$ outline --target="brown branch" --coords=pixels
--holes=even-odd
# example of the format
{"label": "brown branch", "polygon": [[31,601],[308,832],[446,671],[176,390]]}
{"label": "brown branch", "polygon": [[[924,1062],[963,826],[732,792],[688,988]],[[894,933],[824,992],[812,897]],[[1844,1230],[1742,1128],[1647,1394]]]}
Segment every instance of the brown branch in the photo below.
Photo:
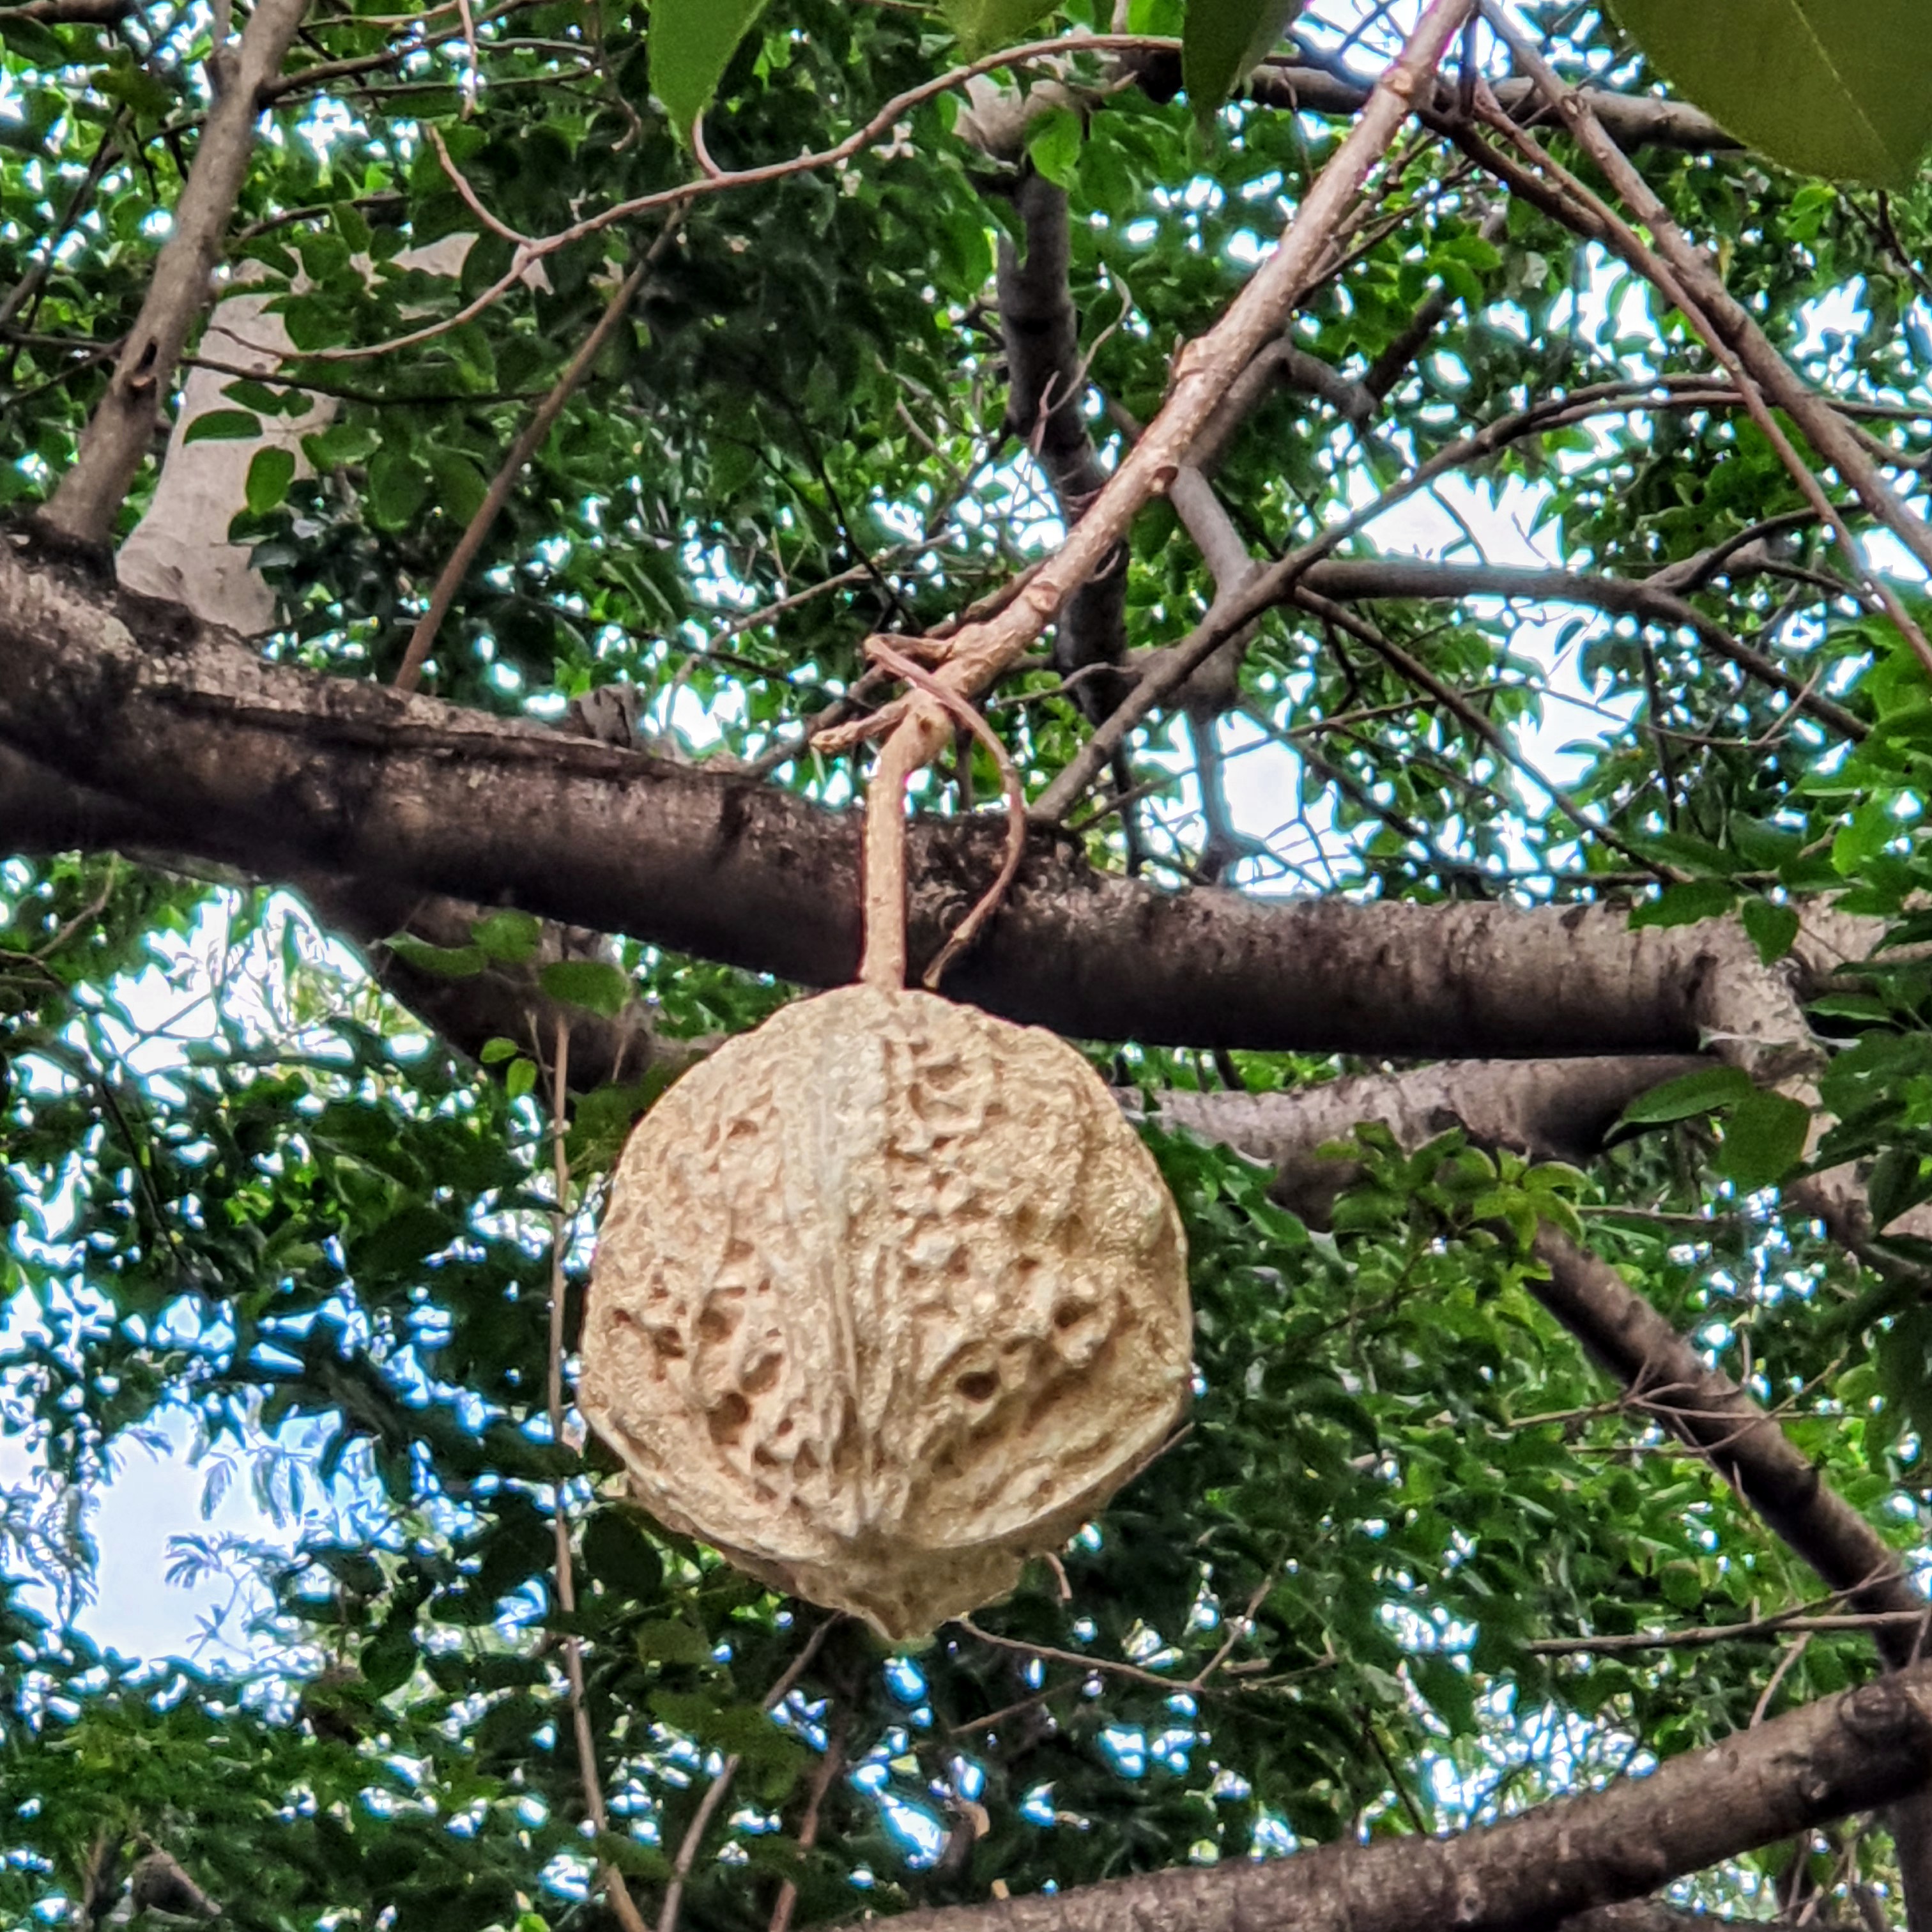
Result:
{"label": "brown branch", "polygon": [[[1001,230],[996,272],[1000,326],[1010,375],[1006,427],[1024,444],[1036,460],[1066,526],[1073,526],[1104,488],[1108,478],[1087,425],[1083,404],[1087,379],[1069,278],[1070,246],[1068,202],[1064,189],[1029,170],[1010,192],[1026,238],[1022,250]],[[1052,652],[1052,664],[1065,676],[1120,660],[1126,647],[1126,556],[1118,544],[1093,574],[1072,592],[1060,614]],[[1092,716],[1104,708],[1103,693],[1091,682],[1083,687],[1081,702]]]}
{"label": "brown branch", "polygon": [[[814,1772],[808,1788],[806,1803],[796,1841],[801,1857],[812,1850],[817,1842],[825,1798],[845,1767],[846,1742],[850,1718],[842,1707],[838,1717],[829,1731],[825,1750]],[[796,1881],[788,1876],[782,1882],[766,1932],[788,1932],[799,1895]]]}
{"label": "brown branch", "polygon": [[[728,1794],[742,1761],[741,1754],[733,1753],[724,1758],[718,1773],[704,1793],[681,1842],[661,1907],[656,1932],[676,1932],[686,1887],[705,1833]],[[762,1703],[767,1712],[782,1703],[814,1659],[831,1630],[842,1620],[840,1614],[826,1617],[815,1627],[804,1646],[772,1687]]]}
{"label": "brown branch", "polygon": [[[1654,258],[1620,221],[1612,244],[1677,304],[1749,396],[1754,386],[1791,416],[1817,453],[1924,568],[1932,571],[1932,528],[1911,513],[1888,484],[1852,430],[1784,359],[1747,309],[1732,296],[1707,255],[1684,232],[1576,90],[1564,85],[1538,51],[1489,0],[1480,0],[1490,25],[1531,74],[1544,98],[1654,239]],[[1856,568],[1928,668],[1932,668],[1932,648],[1887,584],[1862,567],[1850,532],[1839,525],[1849,563]],[[1783,436],[1767,410],[1760,427],[1769,426],[1774,447]],[[1810,478],[1808,468],[1799,463],[1801,488]],[[1573,176],[1565,185],[1587,196]],[[1668,270],[1660,279],[1656,272],[1658,257]]]}
{"label": "brown branch", "polygon": [[237,45],[218,47],[208,62],[217,94],[134,327],[124,343],[110,382],[82,433],[75,460],[40,514],[47,527],[71,542],[98,549],[106,547],[118,509],[149,448],[154,424],[189,334],[212,299],[212,272],[254,152],[262,88],[279,71],[301,24],[308,0],[260,0]]}
{"label": "brown branch", "polygon": [[1373,625],[1353,616],[1312,591],[1304,580],[1294,590],[1296,603],[1368,644],[1398,676],[1461,722],[1467,730],[1544,793],[1582,832],[1616,850],[1634,866],[1648,870],[1669,884],[1682,876],[1643,854],[1530,762],[1510,736],[1409,652]]}
{"label": "brown branch", "polygon": [[[5,823],[16,850],[136,846],[277,878],[316,871],[502,906],[818,986],[849,980],[859,956],[856,819],[762,784],[275,663],[162,604],[104,591],[0,542],[0,744],[16,754]],[[1631,930],[1624,908],[1252,900],[1220,890],[1168,894],[1090,868],[1072,845],[1036,832],[1001,916],[952,974],[957,994],[1005,1016],[1086,1038],[1438,1058],[1696,1052],[1704,982],[1756,957],[1731,921]],[[976,819],[911,821],[910,929],[920,957],[934,950],[998,868],[1004,827]],[[1809,908],[1798,953],[1807,994],[1878,943],[1880,922],[1817,921]]]}
{"label": "brown branch", "polygon": [[1570,603],[1694,633],[1701,644],[1755,680],[1786,696],[1795,708],[1839,736],[1858,742],[1870,729],[1862,719],[1829,699],[1820,698],[1804,681],[1696,609],[1673,582],[1599,576],[1551,568],[1390,558],[1372,560],[1331,560],[1311,566],[1303,579],[1310,590],[1324,596],[1350,602],[1375,598],[1461,598],[1484,597]]}
{"label": "brown branch", "polygon": [[[1304,578],[1316,592],[1336,597],[1467,595],[1544,596],[1692,629],[1706,646],[1791,700],[1792,705],[1847,738],[1862,739],[1868,730],[1862,721],[1708,618],[1671,585],[1480,564],[1438,563],[1408,560],[1332,560],[1331,552],[1349,536],[1441,476],[1528,434],[1544,432],[1598,413],[1604,406],[1637,406],[1644,385],[1617,382],[1535,403],[1444,447],[1386,491],[1217,598],[1201,622],[1181,642],[1140,661],[1139,680],[1033,803],[1035,819],[1048,824],[1063,821],[1138,722],[1172,699],[1201,666],[1268,609],[1292,599]],[[1736,396],[1728,388],[1701,400],[1730,404]],[[1184,470],[1174,479],[1185,496]]]}
{"label": "brown branch", "polygon": [[139,11],[139,0],[14,0],[4,8],[5,17],[47,26],[84,25],[113,26]]}
{"label": "brown branch", "polygon": [[1922,1782],[1932,1742],[1932,1664],[1802,1708],[1706,1750],[1673,1756],[1647,1775],[1622,1778],[1596,1792],[1539,1806],[1486,1828],[1442,1840],[1408,1834],[1368,1843],[1340,1842],[1283,1860],[1231,1861],[1214,1868],[1180,1868],[992,1903],[905,1913],[896,1922],[901,1932],[1117,1932],[1123,1926],[1159,1927],[1162,1932],[1233,1932],[1260,1926],[1295,1932],[1339,1925],[1376,1928],[1376,1932],[1516,1932],[1645,1895],[1673,1878],[1900,1796]]}
{"label": "brown branch", "polygon": [[1534,1160],[1582,1162],[1598,1154],[1626,1106],[1651,1089],[1712,1064],[1702,1057],[1613,1056],[1511,1062],[1454,1060],[1396,1073],[1364,1074],[1275,1092],[1252,1094],[1164,1090],[1147,1096],[1124,1089],[1118,1097],[1132,1114],[1144,1109],[1166,1129],[1185,1129],[1231,1147],[1274,1171],[1270,1191],[1306,1220],[1325,1226],[1336,1197],[1361,1178],[1360,1163],[1320,1151],[1367,1121],[1384,1125],[1403,1146],[1417,1147],[1451,1126],[1460,1126],[1478,1146],[1508,1148]]}
{"label": "brown branch", "polygon": [[[1550,1270],[1547,1280],[1528,1284],[1538,1298],[1611,1373],[1646,1396],[1647,1408],[1736,1488],[1776,1534],[1856,1612],[1900,1613],[1874,1633],[1881,1656],[1897,1671],[1914,1666],[1931,1610],[1903,1560],[1865,1519],[1824,1484],[1816,1467],[1748,1393],[1704,1363],[1700,1354],[1613,1270],[1546,1226],[1538,1238],[1537,1253]],[[1932,1847],[1932,1794],[1915,1784],[1886,1795],[1898,1800],[1892,1826],[1904,1875],[1911,1932],[1922,1932],[1928,1904],[1928,1847]]]}
{"label": "brown branch", "polygon": [[[1741,145],[1706,115],[1686,102],[1592,88],[1584,91],[1588,102],[1612,138],[1625,149],[1652,146],[1690,153],[1732,152]],[[1276,58],[1258,68],[1247,84],[1247,97],[1262,105],[1286,111],[1342,116],[1358,112],[1367,94],[1366,85],[1334,70]],[[1528,119],[1541,111],[1541,99],[1533,81],[1521,78],[1502,80],[1495,88],[1498,98],[1511,116]],[[1453,89],[1438,83],[1430,112],[1438,118],[1452,118],[1458,110]],[[1174,86],[1178,86],[1178,60],[1174,62]]]}
{"label": "brown branch", "polygon": [[1672,1630],[1636,1632],[1531,1640],[1524,1647],[1530,1654],[1549,1656],[1612,1654],[1705,1648],[1730,1642],[1776,1640],[1791,1634],[1869,1633],[1895,1627],[1918,1629],[1925,1621],[1923,1610],[1844,1614],[1787,1612],[1730,1624],[1691,1626]]}
{"label": "brown branch", "polygon": [[[994,619],[964,628],[953,638],[940,676],[962,695],[976,695],[1024,654],[1076,590],[1102,566],[1145,502],[1168,487],[1231,383],[1264,343],[1277,334],[1306,282],[1319,268],[1338,228],[1372,170],[1387,153],[1444,46],[1454,36],[1474,0],[1432,0],[1399,57],[1378,81],[1357,123],[1312,183],[1276,246],[1210,329],[1183,346],[1174,360],[1172,382],[1162,407],[1062,545],[1011,605]],[[887,706],[862,734],[897,724],[908,711],[903,704]]]}

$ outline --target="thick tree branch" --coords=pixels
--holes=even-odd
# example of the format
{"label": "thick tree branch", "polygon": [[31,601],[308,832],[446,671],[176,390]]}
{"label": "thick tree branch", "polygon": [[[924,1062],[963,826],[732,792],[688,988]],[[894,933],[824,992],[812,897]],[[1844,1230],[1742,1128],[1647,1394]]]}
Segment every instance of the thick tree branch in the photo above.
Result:
{"label": "thick tree branch", "polygon": [[[483,906],[412,890],[381,874],[356,877],[298,868],[281,872],[274,879],[305,900],[322,925],[356,947],[382,987],[457,1051],[475,1058],[490,1039],[508,1036],[526,1049],[532,1036],[548,1040],[562,1018],[572,1029],[572,1076],[575,1091],[682,1064],[702,1047],[658,1037],[640,1002],[611,1018],[555,1000],[542,986],[542,969],[562,958],[596,957],[604,946],[600,935],[548,922],[532,956],[515,963],[492,962],[476,974],[450,978],[412,965],[384,943],[402,933],[446,950],[468,946]],[[10,750],[0,746],[0,823],[10,849],[22,852],[116,849],[161,868],[194,872],[196,862],[169,848],[166,828],[134,803],[76,787]]]}
{"label": "thick tree branch", "polygon": [[[1613,140],[1626,150],[1651,146],[1694,153],[1731,152],[1741,145],[1707,116],[1688,103],[1589,88],[1581,91],[1592,110]],[[1366,86],[1323,68],[1270,62],[1257,70],[1248,84],[1247,95],[1258,104],[1285,110],[1342,116],[1358,112],[1367,94]],[[1534,118],[1542,106],[1534,82],[1526,76],[1498,82],[1495,94],[1508,112],[1519,118]],[[1454,88],[1438,82],[1431,111],[1438,117],[1452,116],[1457,112]],[[1174,86],[1178,88],[1178,58],[1172,56]]]}
{"label": "thick tree branch", "polygon": [[1911,1791],[1924,1778],[1932,1747],[1932,1664],[1925,1664],[1822,1701],[1594,1792],[1539,1807],[1494,1826],[1445,1840],[1406,1836],[1331,1846],[1288,1858],[1162,1872],[982,1905],[908,1913],[896,1922],[907,1932],[1314,1932],[1339,1926],[1374,1927],[1376,1932],[1519,1932],[1650,1892],[1670,1879]]}
{"label": "thick tree branch", "polygon": [[5,9],[10,16],[48,26],[80,25],[112,26],[138,11],[138,0],[17,0]]}
{"label": "thick tree branch", "polygon": [[139,315],[122,347],[111,381],[83,433],[76,458],[41,513],[49,528],[73,542],[99,548],[106,546],[121,504],[147,452],[154,424],[191,330],[212,298],[212,274],[253,154],[262,89],[278,73],[302,22],[308,0],[260,0],[237,46],[218,48],[210,60],[218,96],[202,126],[195,160],[175,209],[168,238],[159,253]]}
{"label": "thick tree branch", "polygon": [[[0,743],[61,776],[67,790],[8,824],[16,850],[128,842],[279,879],[322,871],[537,914],[815,985],[848,980],[858,959],[857,820],[759,783],[492,718],[434,700],[270,664],[176,610],[101,588],[0,545]],[[1631,931],[1623,908],[1254,901],[1218,890],[1171,895],[1091,869],[1066,842],[1036,834],[1011,897],[950,981],[961,998],[1075,1036],[1433,1058],[1690,1052],[1698,1049],[1700,988],[1710,974],[1753,969],[1756,955],[1730,922]],[[1003,829],[996,822],[923,820],[910,830],[913,956],[928,957],[998,870]],[[1809,914],[1796,958],[1802,990],[1816,986],[1876,944],[1880,924]]]}
{"label": "thick tree branch", "polygon": [[[1398,1073],[1356,1075],[1312,1086],[1260,1094],[1165,1090],[1153,1096],[1150,1114],[1166,1128],[1186,1128],[1274,1168],[1273,1193],[1306,1220],[1324,1226],[1336,1196],[1360,1179],[1360,1164],[1320,1152],[1324,1144],[1347,1138],[1360,1124],[1379,1123],[1410,1148],[1458,1126],[1480,1145],[1508,1148],[1535,1160],[1581,1162],[1596,1155],[1625,1106],[1650,1089],[1710,1064],[1700,1056],[1634,1055],[1521,1061],[1450,1061]],[[1122,1104],[1138,1112],[1144,1102],[1138,1094],[1124,1095]]]}
{"label": "thick tree branch", "polygon": [[[1823,1483],[1816,1467],[1748,1392],[1717,1370],[1613,1268],[1546,1226],[1537,1242],[1549,1276],[1527,1284],[1541,1304],[1625,1389],[1628,1401],[1704,1456],[1854,1612],[1888,1617],[1873,1633],[1882,1655],[1894,1670],[1912,1665],[1922,1652],[1932,1612],[1904,1561],[1867,1520]],[[1590,1127],[1587,1109],[1551,1119],[1541,1068],[1428,1069],[1383,1082],[1338,1082],[1340,1095],[1324,1102],[1325,1089],[1264,1096],[1176,1094],[1163,1096],[1162,1115],[1277,1167],[1276,1190],[1293,1204],[1324,1214],[1334,1190],[1315,1151],[1344,1114],[1382,1120],[1412,1147],[1452,1123],[1536,1156],[1558,1152],[1552,1133]],[[1900,1791],[1892,1820],[1913,1927],[1924,1892],[1925,1846],[1932,1843],[1932,1792]],[[1598,1074],[1600,1097],[1613,1102],[1616,1082]],[[1644,1062],[1600,1063],[1636,1072]]]}
{"label": "thick tree branch", "polygon": [[[1034,453],[1068,526],[1079,520],[1108,480],[1083,412],[1087,380],[1069,278],[1070,246],[1067,196],[1062,188],[1030,170],[1022,173],[1011,194],[1026,237],[1023,251],[1002,231],[999,244],[998,278],[1000,322],[1010,376],[1006,427]],[[1063,606],[1057,628],[1052,660],[1063,676],[1120,660],[1126,651],[1126,551],[1118,544]],[[1091,715],[1105,706],[1102,676],[1082,683],[1080,700]]]}

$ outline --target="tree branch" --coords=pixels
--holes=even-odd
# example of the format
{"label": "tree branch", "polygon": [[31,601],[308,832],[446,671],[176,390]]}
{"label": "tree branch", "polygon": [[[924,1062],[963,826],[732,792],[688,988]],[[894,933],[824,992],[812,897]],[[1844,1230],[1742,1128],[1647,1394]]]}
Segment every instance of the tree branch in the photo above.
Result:
{"label": "tree branch", "polygon": [[1375,1927],[1377,1932],[1519,1932],[1647,1894],[1672,1878],[1910,1792],[1924,1780],[1932,1744],[1932,1664],[1924,1664],[1787,1714],[1596,1792],[1540,1807],[1485,1829],[1444,1840],[1411,1835],[1333,1845],[1288,1858],[1168,1870],[981,1905],[907,1912],[895,1923],[904,1932],[1115,1932],[1128,1925],[1162,1932],[1307,1932],[1337,1926]]}
{"label": "tree branch", "polygon": [[135,323],[122,345],[111,380],[82,434],[76,458],[40,513],[46,527],[74,543],[95,549],[106,547],[119,507],[148,451],[154,426],[191,330],[212,298],[211,276],[254,152],[256,124],[262,88],[278,74],[300,26],[308,0],[260,0],[237,46],[218,47],[209,63],[218,92]]}
{"label": "tree branch", "polygon": [[[764,784],[268,662],[172,607],[109,592],[0,543],[0,742],[64,782],[8,821],[16,850],[132,843],[277,879],[320,872],[533,913],[813,985],[849,980],[859,954],[856,820]],[[1702,982],[1756,956],[1732,922],[1631,931],[1624,908],[1252,900],[1214,890],[1169,895],[1090,868],[1070,842],[1036,833],[1012,895],[952,977],[959,998],[1076,1037],[1437,1058],[1696,1052]],[[970,819],[910,826],[911,928],[916,952],[934,951],[999,870],[1004,827]],[[1877,944],[1882,923],[1808,914],[1796,958],[1802,990],[1814,989]]]}
{"label": "tree branch", "polygon": [[1325,1226],[1336,1196],[1360,1178],[1360,1164],[1319,1152],[1366,1122],[1382,1124],[1406,1147],[1416,1147],[1454,1126],[1485,1148],[1507,1148],[1534,1160],[1582,1162],[1600,1152],[1606,1136],[1630,1102],[1666,1082],[1710,1066],[1702,1057],[1630,1055],[1522,1061],[1450,1061],[1400,1072],[1359,1075],[1291,1090],[1253,1094],[1164,1090],[1144,1100],[1137,1091],[1122,1094],[1122,1104],[1133,1114],[1145,1108],[1163,1128],[1185,1128],[1226,1145],[1275,1170],[1270,1192],[1307,1221]]}
{"label": "tree branch", "polygon": [[[999,242],[997,282],[1001,334],[1010,373],[1006,426],[1034,454],[1070,528],[1085,513],[1108,482],[1082,406],[1087,386],[1078,337],[1078,315],[1070,293],[1068,201],[1064,190],[1030,170],[1022,174],[1011,195],[1026,236],[1023,253],[1002,230]],[[1052,661],[1063,676],[1120,660],[1126,650],[1126,553],[1119,544],[1072,594],[1060,613]],[[1102,678],[1082,684],[1082,704],[1092,714],[1105,707]]]}

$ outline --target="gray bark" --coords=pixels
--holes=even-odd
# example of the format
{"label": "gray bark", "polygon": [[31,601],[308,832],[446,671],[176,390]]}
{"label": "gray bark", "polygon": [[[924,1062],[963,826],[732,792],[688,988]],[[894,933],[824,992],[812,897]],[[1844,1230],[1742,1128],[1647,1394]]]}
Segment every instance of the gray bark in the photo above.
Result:
{"label": "gray bark", "polygon": [[1577,1913],[1646,1894],[1672,1878],[1915,1790],[1932,1762],[1932,1664],[1919,1666],[1737,1734],[1713,1748],[1671,1759],[1648,1777],[1622,1780],[1600,1791],[1539,1807],[1494,1826],[1445,1840],[1404,1837],[1335,1846],[1280,1860],[1174,1870],[978,1906],[905,1913],[895,1924],[905,1932],[1316,1932],[1352,1927],[1389,1932],[1531,1932]]}
{"label": "gray bark", "polygon": [[[122,824],[146,848],[235,866],[269,880],[321,872],[535,914],[818,986],[849,980],[858,956],[857,820],[757,782],[491,718],[431,700],[271,664],[173,608],[111,592],[14,544],[0,547],[0,742],[58,781],[10,806],[6,843],[21,851],[98,842],[80,834]],[[1073,1036],[1424,1058],[1691,1053],[1711,976],[1757,972],[1748,944],[1731,922],[1633,931],[1616,904],[1523,910],[1498,905],[1257,901],[1215,890],[1171,894],[1091,868],[1069,841],[1036,833],[1009,902],[947,980],[949,992]],[[912,957],[921,964],[992,880],[1000,861],[998,820],[920,820],[910,832]],[[1876,926],[1809,918],[1796,964],[1804,991],[1875,943]]]}

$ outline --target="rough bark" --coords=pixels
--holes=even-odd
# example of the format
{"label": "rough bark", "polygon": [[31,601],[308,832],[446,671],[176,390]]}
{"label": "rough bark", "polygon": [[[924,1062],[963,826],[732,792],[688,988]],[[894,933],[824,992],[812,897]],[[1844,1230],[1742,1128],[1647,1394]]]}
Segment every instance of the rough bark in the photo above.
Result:
{"label": "rough bark", "polygon": [[[262,660],[174,608],[112,592],[10,546],[0,547],[0,743],[59,776],[64,788],[10,818],[8,844],[21,851],[106,842],[75,835],[138,814],[140,844],[278,880],[320,871],[535,914],[818,986],[850,980],[858,958],[857,820],[742,776],[719,774]],[[948,990],[999,1012],[1078,1037],[1428,1058],[1694,1052],[1703,990],[1711,975],[1757,970],[1748,943],[1730,922],[1633,931],[1616,904],[1523,910],[1496,905],[1252,900],[1215,890],[1171,894],[1092,869],[1067,842],[1037,834],[1007,904],[948,979]],[[921,820],[911,831],[913,957],[927,958],[998,870],[1002,829],[996,820]],[[1873,925],[1809,916],[1796,962],[1805,990],[1876,943]]]}
{"label": "rough bark", "polygon": [[[1598,118],[1616,143],[1627,150],[1654,146],[1691,153],[1730,152],[1740,146],[1707,115],[1685,102],[1588,88],[1580,91]],[[1322,68],[1270,62],[1257,70],[1247,86],[1248,97],[1262,104],[1286,110],[1342,116],[1355,113],[1366,98],[1366,86]],[[1517,119],[1533,118],[1541,105],[1534,81],[1525,76],[1497,82],[1494,90],[1499,103]],[[1432,112],[1445,117],[1457,112],[1454,85],[1438,85]],[[1179,85],[1178,57],[1173,57],[1174,88]]]}
{"label": "rough bark", "polygon": [[[1655,1418],[1704,1455],[1743,1494],[1771,1528],[1855,1610],[1918,1612],[1919,1622],[1882,1625],[1874,1634],[1880,1654],[1895,1671],[1916,1668],[1932,1610],[1901,1558],[1866,1520],[1822,1482],[1817,1470],[1748,1394],[1703,1363],[1697,1352],[1610,1267],[1546,1227],[1538,1238],[1538,1253],[1551,1268],[1548,1280],[1531,1286],[1541,1302]],[[1922,1932],[1932,1880],[1932,1791],[1906,1787],[1893,1793],[1889,1822],[1901,1868],[1910,1932]]]}
{"label": "rough bark", "polygon": [[[1451,1127],[1460,1127],[1479,1145],[1508,1148],[1534,1159],[1583,1162],[1596,1154],[1626,1106],[1656,1085],[1709,1066],[1702,1057],[1643,1055],[1522,1061],[1453,1061],[1402,1072],[1353,1076],[1311,1087],[1261,1094],[1162,1091],[1149,1114],[1164,1127],[1189,1129],[1205,1138],[1229,1145],[1275,1171],[1270,1191],[1306,1220],[1325,1226],[1336,1196],[1360,1178],[1360,1165],[1319,1150],[1366,1122],[1384,1124],[1404,1146],[1415,1147]],[[1138,1112],[1142,1096],[1124,1095],[1123,1104]]]}
{"label": "rough bark", "polygon": [[159,253],[139,315],[121,350],[110,385],[86,426],[76,458],[41,513],[49,529],[81,544],[105,547],[122,502],[142,460],[188,338],[212,297],[212,274],[252,156],[261,90],[278,72],[301,25],[307,0],[260,0],[238,45],[220,50],[211,59],[218,95],[204,124],[194,164],[175,210],[168,238]]}
{"label": "rough bark", "polygon": [[[1098,496],[1107,479],[1083,410],[1087,382],[1069,279],[1069,210],[1065,190],[1030,170],[1022,173],[1011,194],[1026,237],[1023,250],[1002,230],[999,245],[997,283],[1001,332],[1009,370],[1008,429],[1034,453],[1066,524],[1076,523]],[[1094,574],[1072,593],[1060,614],[1052,652],[1054,664],[1064,676],[1120,659],[1126,649],[1126,550],[1118,544]],[[1090,717],[1106,708],[1106,677],[1083,681],[1077,695]]]}
{"label": "rough bark", "polygon": [[985,1905],[910,1912],[895,1922],[906,1932],[1287,1932],[1354,1926],[1383,1932],[1522,1932],[1652,1892],[1670,1879],[1911,1791],[1924,1778],[1932,1754],[1932,1665],[1922,1665],[1737,1734],[1714,1748],[1671,1759],[1649,1775],[1536,1808],[1490,1828],[1445,1840],[1405,1837],[1340,1845],[1278,1861],[1174,1870]]}

